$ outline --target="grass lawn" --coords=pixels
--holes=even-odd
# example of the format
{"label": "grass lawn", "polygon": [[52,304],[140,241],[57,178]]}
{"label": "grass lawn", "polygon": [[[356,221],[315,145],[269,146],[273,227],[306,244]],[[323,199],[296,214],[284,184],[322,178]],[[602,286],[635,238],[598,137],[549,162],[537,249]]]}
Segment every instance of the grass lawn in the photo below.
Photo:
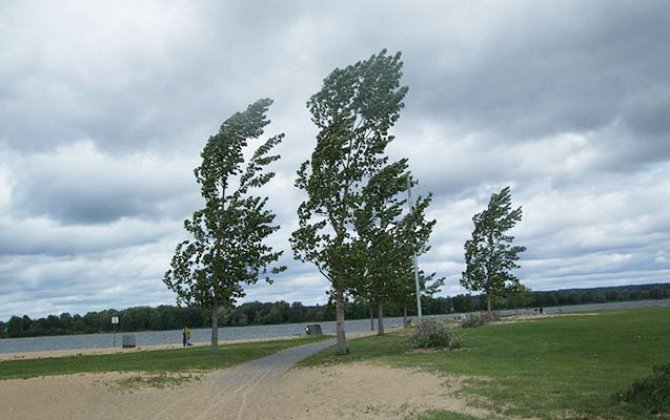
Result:
{"label": "grass lawn", "polygon": [[143,351],[134,351],[104,355],[90,355],[22,360],[10,360],[0,361],[0,380],[42,376],[71,374],[89,372],[119,372],[138,371],[158,373],[167,372],[201,371],[228,367],[266,356],[281,350],[326,339],[331,337],[305,337],[295,339],[275,340],[260,342],[228,344],[219,345],[220,351],[218,355],[211,354],[209,346],[202,346],[165,350]]}
{"label": "grass lawn", "polygon": [[[611,396],[623,390],[634,381],[651,374],[652,366],[670,362],[670,308],[646,308],[614,312],[606,311],[591,315],[566,316],[505,324],[494,324],[472,329],[458,330],[463,346],[462,350],[427,353],[411,352],[405,333],[349,341],[351,354],[347,356],[335,356],[332,349],[325,350],[303,361],[301,365],[315,365],[364,361],[402,367],[415,367],[434,372],[475,377],[467,382],[464,393],[484,397],[487,401],[480,404],[504,417],[509,416],[544,418],[643,418],[647,416],[640,407],[616,403]],[[424,418],[435,419],[463,418],[451,413],[432,412]]]}

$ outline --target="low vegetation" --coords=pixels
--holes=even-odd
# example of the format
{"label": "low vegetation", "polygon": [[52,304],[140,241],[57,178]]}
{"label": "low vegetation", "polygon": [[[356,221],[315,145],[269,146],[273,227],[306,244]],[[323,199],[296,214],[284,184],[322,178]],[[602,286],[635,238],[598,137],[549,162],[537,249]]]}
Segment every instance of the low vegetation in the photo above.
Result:
{"label": "low vegetation", "polygon": [[454,334],[454,333],[447,328],[444,323],[433,319],[425,319],[415,328],[409,339],[411,347],[419,349],[438,348],[447,348],[452,349],[460,347],[460,341]]}
{"label": "low vegetation", "polygon": [[490,313],[486,312],[479,314],[469,314],[465,316],[461,323],[462,328],[470,328],[479,327],[486,324],[494,321],[498,321],[501,317],[495,312]]}
{"label": "low vegetation", "polygon": [[[355,362],[378,363],[399,367],[416,368],[441,374],[468,376],[462,395],[475,397],[475,404],[500,414],[501,418],[518,417],[547,418],[649,418],[649,409],[637,403],[614,402],[611,396],[619,393],[631,384],[648,376],[652,366],[668,363],[670,343],[670,308],[662,307],[534,319],[502,324],[491,323],[480,328],[461,330],[462,350],[455,352],[413,352],[406,333],[390,334],[384,337],[372,337],[350,341],[351,355],[337,357],[332,349],[327,349],[301,362],[303,366],[325,365]],[[449,413],[432,412],[425,418],[436,419],[461,418]]]}
{"label": "low vegetation", "polygon": [[266,356],[284,349],[329,338],[324,336],[246,343],[228,344],[220,346],[220,354],[212,355],[209,348],[200,346],[166,350],[144,351],[133,351],[104,355],[88,355],[65,357],[0,361],[0,380],[81,373],[120,372],[144,372],[153,373],[203,371],[228,367]]}
{"label": "low vegetation", "polygon": [[670,363],[654,367],[653,374],[641,380],[635,382],[622,394],[616,396],[619,401],[632,404],[647,410],[649,414],[670,416]]}
{"label": "low vegetation", "polygon": [[154,388],[161,389],[175,387],[200,379],[200,376],[195,374],[187,374],[162,372],[157,374],[141,375],[136,375],[116,381],[116,383],[119,389],[123,391],[133,391],[145,388]]}

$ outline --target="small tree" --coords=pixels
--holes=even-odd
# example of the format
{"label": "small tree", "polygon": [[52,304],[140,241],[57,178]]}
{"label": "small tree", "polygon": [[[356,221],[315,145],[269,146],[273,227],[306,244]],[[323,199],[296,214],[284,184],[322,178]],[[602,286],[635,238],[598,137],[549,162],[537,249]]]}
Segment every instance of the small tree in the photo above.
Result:
{"label": "small tree", "polygon": [[534,297],[533,291],[529,288],[522,284],[519,285],[508,293],[507,299],[507,303],[508,307],[515,309],[522,308],[527,308],[532,305]]}
{"label": "small tree", "polygon": [[507,291],[515,290],[520,281],[511,273],[512,269],[519,267],[516,262],[519,258],[519,254],[527,249],[522,246],[513,246],[514,237],[506,233],[522,219],[522,211],[521,207],[511,210],[511,196],[510,187],[505,187],[497,194],[492,195],[487,209],[473,217],[474,229],[471,239],[464,244],[465,252],[466,271],[462,273],[461,284],[469,291],[483,291],[486,297],[487,311],[490,315],[492,308],[492,298],[503,295]]}
{"label": "small tree", "polygon": [[354,230],[355,212],[364,201],[362,189],[369,177],[386,164],[385,148],[393,138],[388,132],[398,118],[408,88],[400,86],[402,64],[399,53],[389,57],[384,50],[368,59],[342,69],[336,69],[324,80],[322,89],[310,98],[307,105],[319,130],[315,147],[310,160],[302,163],[295,185],[306,192],[309,197],[298,207],[299,227],[292,235],[291,242],[295,258],[313,263],[331,283],[330,294],[335,303],[336,315],[337,350],[340,355],[348,353],[344,328],[344,308],[345,296],[350,287],[350,281],[358,272],[360,266],[355,260],[360,257],[355,248],[356,235]]}
{"label": "small tree", "polygon": [[[427,242],[436,220],[426,220],[425,213],[432,197],[430,194],[424,198],[420,197],[408,213],[403,212],[406,203],[405,194],[410,180],[407,170],[407,160],[403,159],[381,169],[372,175],[363,190],[364,204],[356,211],[355,230],[358,236],[356,242],[358,251],[362,254],[360,261],[362,265],[359,276],[353,281],[352,292],[356,295],[363,296],[376,307],[378,323],[378,335],[384,335],[384,307],[386,303],[402,301],[408,291],[406,285],[410,272],[414,280],[412,259],[415,255],[425,253],[428,249]],[[415,296],[415,292],[408,292]]]}
{"label": "small tree", "polygon": [[[271,282],[267,269],[268,265],[278,260],[282,252],[274,252],[270,246],[264,244],[264,240],[280,227],[271,225],[276,215],[265,208],[268,198],[252,195],[254,190],[268,183],[275,173],[262,171],[265,166],[279,159],[279,155],[269,155],[270,150],[282,141],[283,133],[272,137],[259,146],[244,168],[245,159],[243,152],[248,140],[260,137],[263,133],[263,129],[269,122],[265,117],[272,100],[261,99],[248,107],[246,111],[237,113],[225,121],[217,134],[209,138],[201,154],[202,163],[194,172],[205,202],[205,207],[195,212],[190,220],[185,220],[184,226],[194,239],[184,241],[177,246],[171,265],[164,277],[164,283],[178,295],[178,303],[196,303],[211,309],[212,332],[211,337],[212,352],[218,352],[218,314],[220,308],[231,305],[239,298],[245,296],[242,285],[256,283],[260,275],[265,275],[266,282]],[[285,270],[284,266],[271,268],[270,272],[275,273]]]}
{"label": "small tree", "polygon": [[[402,282],[403,289],[394,300],[403,305],[403,324],[406,328],[409,324],[408,319],[408,308],[411,306],[416,306],[416,284],[413,261],[410,261]],[[445,282],[446,277],[437,277],[437,273],[426,274],[423,270],[419,270],[418,274],[421,297],[432,297],[440,291]]]}

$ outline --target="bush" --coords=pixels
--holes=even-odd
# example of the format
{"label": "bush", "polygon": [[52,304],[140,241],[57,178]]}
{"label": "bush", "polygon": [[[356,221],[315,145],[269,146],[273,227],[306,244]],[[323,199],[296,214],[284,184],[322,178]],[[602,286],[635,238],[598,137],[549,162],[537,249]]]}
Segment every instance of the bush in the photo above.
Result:
{"label": "bush", "polygon": [[419,323],[415,331],[410,337],[410,345],[414,348],[449,348],[451,349],[460,347],[460,343],[457,337],[445,327],[443,323],[433,319],[426,319]]}
{"label": "bush", "polygon": [[486,312],[478,315],[474,314],[467,315],[461,322],[461,326],[464,328],[472,328],[481,326],[493,321],[496,321],[500,319],[500,317],[495,311],[490,314]]}
{"label": "bush", "polygon": [[632,384],[624,393],[617,395],[617,400],[638,405],[647,410],[652,414],[670,414],[670,363],[663,365],[654,367],[652,375]]}

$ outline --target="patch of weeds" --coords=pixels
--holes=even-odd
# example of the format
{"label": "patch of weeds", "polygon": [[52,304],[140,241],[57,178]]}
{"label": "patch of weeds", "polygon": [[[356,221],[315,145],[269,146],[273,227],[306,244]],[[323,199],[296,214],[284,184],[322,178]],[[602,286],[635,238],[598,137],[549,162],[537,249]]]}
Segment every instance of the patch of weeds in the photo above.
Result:
{"label": "patch of weeds", "polygon": [[362,411],[366,414],[379,414],[380,411],[378,407],[373,405],[369,405],[368,403]]}
{"label": "patch of weeds", "polygon": [[480,314],[469,314],[462,320],[461,324],[462,328],[472,328],[481,326],[491,322],[500,320],[500,316],[495,312],[490,313],[485,312]]}
{"label": "patch of weeds", "polygon": [[414,332],[409,338],[411,347],[416,349],[443,348],[454,349],[460,347],[460,341],[454,333],[445,327],[443,323],[433,319],[428,319],[423,321],[419,324]]}
{"label": "patch of weeds", "polygon": [[166,372],[165,372],[154,375],[138,375],[116,381],[117,385],[121,390],[134,391],[144,388],[153,388],[162,389],[170,387],[177,387],[190,382],[199,380],[201,376],[193,374],[169,374]]}
{"label": "patch of weeds", "polygon": [[411,419],[422,420],[473,420],[478,418],[469,415],[457,412],[450,411],[434,410],[429,410],[422,413],[418,416],[410,417]]}
{"label": "patch of weeds", "polygon": [[411,406],[407,403],[403,403],[403,404],[396,408],[389,411],[389,414],[394,417],[408,419],[413,419],[417,418],[418,412],[417,408]]}
{"label": "patch of weeds", "polygon": [[624,392],[615,396],[618,401],[636,405],[646,410],[651,414],[658,415],[666,415],[670,414],[670,363],[654,367],[652,375],[634,383]]}

